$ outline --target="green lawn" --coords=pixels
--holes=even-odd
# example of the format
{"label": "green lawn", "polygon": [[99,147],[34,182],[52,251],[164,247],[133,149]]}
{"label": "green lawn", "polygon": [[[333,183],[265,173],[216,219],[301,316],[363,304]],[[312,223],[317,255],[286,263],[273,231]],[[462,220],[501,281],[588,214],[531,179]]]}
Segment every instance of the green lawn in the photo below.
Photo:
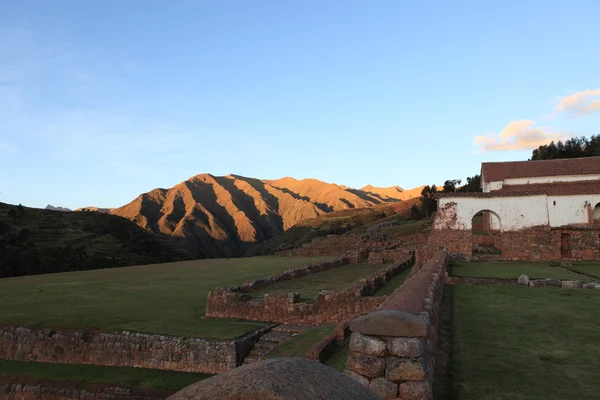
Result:
{"label": "green lawn", "polygon": [[177,391],[191,384],[211,376],[204,374],[125,367],[112,367],[88,365],[46,363],[0,360],[0,377],[38,378],[62,381],[72,381],[86,383],[107,383],[118,387],[154,389],[173,391]]}
{"label": "green lawn", "polygon": [[585,274],[586,274],[600,280],[600,261],[577,261],[573,262],[573,266],[568,268]]}
{"label": "green lawn", "polygon": [[547,278],[569,280],[586,280],[582,277],[569,271],[556,267],[550,266],[550,262],[518,261],[513,262],[482,262],[462,263],[456,264],[451,267],[451,275],[456,276],[460,276],[486,278],[504,278],[517,279],[520,275],[525,274],[531,279]]}
{"label": "green lawn", "polygon": [[337,347],[332,355],[324,361],[324,364],[338,371],[342,372],[346,369],[348,353],[349,353],[349,337],[347,337],[342,344]]}
{"label": "green lawn", "polygon": [[449,288],[453,293],[453,355],[451,365],[452,386],[449,398],[465,400],[556,400],[571,399],[586,400],[598,399],[600,391],[600,344],[598,326],[600,318],[600,294],[595,291],[548,288],[538,290],[522,287],[457,285]]}
{"label": "green lawn", "polygon": [[283,343],[268,354],[266,358],[289,357],[305,357],[306,354],[311,347],[325,337],[331,334],[332,330],[332,326],[325,326],[302,332],[295,336],[291,339]]}
{"label": "green lawn", "polygon": [[283,281],[260,289],[252,292],[252,296],[261,296],[265,293],[281,293],[300,292],[302,299],[316,299],[321,290],[346,289],[357,283],[361,279],[371,276],[378,270],[390,264],[374,264],[362,263],[360,264],[349,264],[336,268],[317,273],[307,275],[299,278]]}
{"label": "green lawn", "polygon": [[68,329],[93,328],[106,331],[120,329],[142,332],[211,338],[232,339],[257,328],[261,323],[205,318],[200,318],[205,312],[207,294],[216,287],[240,284],[249,278],[260,277],[306,264],[331,259],[331,257],[271,257],[199,260],[144,266],[53,274],[4,279],[0,280],[0,325]]}
{"label": "green lawn", "polygon": [[400,273],[387,282],[380,288],[369,296],[378,296],[391,295],[395,290],[401,286],[408,277],[412,268],[409,265],[409,267],[400,272]]}

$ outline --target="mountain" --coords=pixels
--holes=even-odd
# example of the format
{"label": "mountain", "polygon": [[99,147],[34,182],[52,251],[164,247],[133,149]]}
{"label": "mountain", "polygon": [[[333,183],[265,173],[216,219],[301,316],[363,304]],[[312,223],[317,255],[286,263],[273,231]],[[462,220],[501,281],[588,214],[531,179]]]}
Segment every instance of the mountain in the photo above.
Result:
{"label": "mountain", "polygon": [[193,177],[169,189],[156,189],[141,195],[125,206],[111,210],[111,214],[128,218],[147,230],[182,238],[190,249],[199,257],[227,257],[240,255],[255,244],[277,236],[301,221],[338,210],[370,207],[375,205],[400,200],[374,192],[370,193],[313,179],[298,180],[288,177],[276,180],[262,180],[235,175],[217,176],[202,174]]}
{"label": "mountain", "polygon": [[92,212],[107,213],[111,213],[109,212],[113,209],[107,208],[102,208],[90,206],[86,207],[84,207],[76,209],[73,211],[80,212]]}
{"label": "mountain", "polygon": [[377,195],[385,199],[407,200],[421,196],[421,192],[425,185],[419,187],[408,190],[406,190],[398,186],[395,186],[384,188],[375,187],[370,185],[368,185],[359,190],[361,190],[373,196]]}
{"label": "mountain", "polygon": [[56,207],[49,204],[45,207],[46,210],[59,211],[73,211],[68,208],[66,208],[58,206]]}
{"label": "mountain", "polygon": [[31,208],[0,203],[0,278],[36,274],[83,270],[175,261],[193,258],[183,245],[180,240],[146,231],[130,221],[115,215],[92,212],[59,212],[51,210]]}

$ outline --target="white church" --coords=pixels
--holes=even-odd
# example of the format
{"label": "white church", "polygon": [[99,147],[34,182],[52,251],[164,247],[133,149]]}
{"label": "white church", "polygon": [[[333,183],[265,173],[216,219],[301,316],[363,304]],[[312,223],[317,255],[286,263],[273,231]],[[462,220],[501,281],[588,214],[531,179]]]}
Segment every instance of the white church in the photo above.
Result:
{"label": "white church", "polygon": [[473,216],[483,210],[483,229],[487,231],[515,231],[538,226],[560,227],[569,226],[589,226],[600,225],[600,157],[510,162],[492,162],[482,163],[481,172],[481,187],[484,192],[464,193],[443,193],[438,196],[438,210],[443,213],[452,209],[448,214],[452,218],[436,218],[434,229],[471,230]]}

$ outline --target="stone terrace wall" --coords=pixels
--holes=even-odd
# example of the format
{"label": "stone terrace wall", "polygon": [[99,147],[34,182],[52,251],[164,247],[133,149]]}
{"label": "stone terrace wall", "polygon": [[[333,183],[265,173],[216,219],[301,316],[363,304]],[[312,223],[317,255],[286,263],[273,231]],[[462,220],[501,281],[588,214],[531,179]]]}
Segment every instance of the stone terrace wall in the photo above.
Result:
{"label": "stone terrace wall", "polygon": [[70,332],[47,329],[35,330],[24,328],[0,327],[0,359],[58,363],[137,367],[204,373],[222,373],[241,365],[251,348],[261,335],[271,328],[266,328],[233,341],[214,340],[145,334],[125,331],[112,333],[88,332]]}
{"label": "stone terrace wall", "polygon": [[[492,246],[502,251],[502,258],[514,260],[600,260],[600,227],[568,226],[557,228],[552,228],[545,225],[517,231],[507,231],[491,235],[472,235],[470,230],[432,230],[427,246],[417,250],[417,263],[421,262],[429,257],[436,251],[443,248],[450,252],[470,256],[474,246]],[[571,251],[566,254],[561,253],[563,235],[566,235]]]}
{"label": "stone terrace wall", "polygon": [[381,264],[397,262],[405,259],[412,256],[413,252],[411,250],[403,249],[385,249],[383,250],[377,250],[369,253],[368,259],[368,263],[373,264]]}
{"label": "stone terrace wall", "polygon": [[381,269],[370,278],[361,280],[357,285],[346,290],[340,290],[324,291],[319,294],[315,302],[300,302],[300,293],[292,293],[285,295],[267,293],[261,298],[251,298],[246,288],[219,288],[209,294],[206,313],[207,316],[223,318],[236,318],[284,323],[318,325],[328,322],[341,322],[373,310],[383,302],[386,297],[367,297],[394,276],[411,265],[411,258],[401,261]]}
{"label": "stone terrace wall", "polygon": [[277,253],[275,254],[282,256],[325,256],[329,255],[336,256],[346,253],[348,251],[352,251],[364,248],[363,243],[364,242],[361,236],[347,235],[348,236],[336,235],[330,235],[325,237],[318,237],[314,239],[309,243],[305,244],[301,248],[292,249]]}
{"label": "stone terrace wall", "polygon": [[502,236],[499,234],[490,234],[488,235],[472,235],[472,244],[474,248],[481,246],[488,247],[493,247],[501,251],[502,243]]}
{"label": "stone terrace wall", "polygon": [[330,255],[335,256],[342,255],[359,250],[368,251],[368,252],[406,244],[423,244],[427,243],[427,236],[422,234],[415,234],[389,239],[382,235],[378,236],[370,235],[331,235],[324,237],[320,237],[313,239],[310,243],[304,244],[301,248],[292,249],[276,253],[281,256],[323,256]]}
{"label": "stone terrace wall", "polygon": [[423,400],[433,400],[432,389],[440,303],[446,278],[447,252],[440,251],[386,300],[376,311],[356,319],[350,323],[351,334],[350,347],[347,363],[347,375],[373,390],[384,399]]}
{"label": "stone terrace wall", "polygon": [[86,388],[75,387],[71,388],[71,384],[66,383],[56,384],[42,383],[0,382],[0,400],[105,400],[160,400],[165,398],[170,393],[154,392],[148,392],[127,388],[111,387],[104,385],[82,385],[72,384],[75,386],[86,386]]}
{"label": "stone terrace wall", "polygon": [[[596,228],[579,227],[550,228],[548,227],[539,227],[515,232],[502,232],[502,257],[515,260],[558,260],[562,259],[579,260],[600,260],[600,229]],[[568,235],[571,253],[563,256],[561,252],[563,234]]]}
{"label": "stone terrace wall", "polygon": [[256,289],[259,289],[272,284],[283,281],[298,278],[310,274],[320,272],[350,264],[352,260],[348,257],[342,257],[329,261],[305,265],[300,267],[273,274],[266,277],[249,280],[240,286],[221,288],[216,288],[215,291],[241,292],[246,293]]}

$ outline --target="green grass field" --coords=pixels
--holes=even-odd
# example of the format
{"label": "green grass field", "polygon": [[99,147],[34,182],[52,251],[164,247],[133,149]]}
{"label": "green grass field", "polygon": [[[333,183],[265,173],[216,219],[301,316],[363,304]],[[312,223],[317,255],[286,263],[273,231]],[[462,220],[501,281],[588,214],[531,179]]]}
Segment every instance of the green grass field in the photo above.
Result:
{"label": "green grass field", "polygon": [[369,296],[379,296],[390,295],[397,289],[401,286],[408,277],[412,268],[408,267],[402,271],[397,275],[393,277],[380,288]]}
{"label": "green grass field", "polygon": [[306,264],[331,259],[330,257],[256,257],[249,258],[198,260],[145,266],[63,273],[4,279],[0,280],[0,325],[68,329],[94,328],[105,331],[122,329],[141,332],[209,338],[233,339],[257,328],[261,323],[205,318],[201,318],[205,311],[207,294],[216,287],[240,284],[249,278],[260,277]]}
{"label": "green grass field", "polygon": [[332,330],[332,326],[324,326],[321,327],[305,331],[295,336],[291,339],[283,343],[268,354],[266,358],[289,357],[305,357],[306,354],[311,347],[325,337],[331,334]]}
{"label": "green grass field", "polygon": [[36,378],[63,381],[87,383],[104,383],[125,388],[138,388],[177,391],[191,384],[206,378],[211,375],[192,373],[147,369],[141,368],[96,366],[92,365],[62,364],[31,362],[0,360],[0,377]]}
{"label": "green grass field", "polygon": [[551,288],[537,290],[521,287],[456,285],[451,287],[453,298],[453,355],[451,365],[451,399],[472,400],[555,400],[570,399],[587,400],[598,399],[600,391],[600,343],[598,329],[600,317],[600,295],[594,291]]}
{"label": "green grass field", "polygon": [[549,278],[553,279],[574,280],[584,280],[581,276],[566,270],[556,267],[550,266],[550,262],[519,261],[514,262],[484,262],[462,263],[456,264],[451,267],[451,275],[456,276],[487,278],[496,278],[517,279],[520,275],[525,274],[531,279]]}
{"label": "green grass field", "polygon": [[316,299],[321,290],[346,289],[357,283],[361,279],[371,276],[378,270],[390,264],[374,264],[362,263],[360,264],[349,264],[336,268],[317,273],[311,274],[298,278],[284,281],[262,288],[251,293],[252,296],[261,296],[265,293],[282,293],[299,292],[302,298],[312,300]]}
{"label": "green grass field", "polygon": [[577,261],[573,262],[573,266],[568,268],[581,273],[582,273],[600,280],[600,261]]}
{"label": "green grass field", "polygon": [[334,352],[329,358],[324,361],[324,364],[336,370],[341,372],[345,371],[347,363],[347,359],[349,351],[349,337],[347,337],[342,344],[337,347]]}

